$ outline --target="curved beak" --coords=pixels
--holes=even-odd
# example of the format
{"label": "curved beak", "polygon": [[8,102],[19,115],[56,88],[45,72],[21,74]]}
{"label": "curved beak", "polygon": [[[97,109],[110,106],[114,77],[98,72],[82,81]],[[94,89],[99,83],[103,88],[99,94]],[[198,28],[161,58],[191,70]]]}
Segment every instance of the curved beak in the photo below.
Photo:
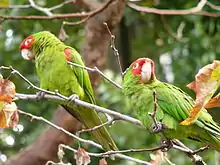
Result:
{"label": "curved beak", "polygon": [[141,78],[142,82],[146,83],[150,81],[149,80],[151,79],[152,70],[151,63],[149,62],[145,62],[142,67],[141,70]]}
{"label": "curved beak", "polygon": [[30,50],[28,49],[21,49],[21,54],[24,59],[29,60],[34,59],[34,57]]}

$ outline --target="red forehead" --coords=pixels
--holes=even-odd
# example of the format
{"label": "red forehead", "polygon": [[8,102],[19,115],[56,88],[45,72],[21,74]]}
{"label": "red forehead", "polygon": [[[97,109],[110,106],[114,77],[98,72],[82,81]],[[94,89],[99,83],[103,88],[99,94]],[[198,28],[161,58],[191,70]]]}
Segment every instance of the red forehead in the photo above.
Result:
{"label": "red forehead", "polygon": [[138,59],[132,63],[132,70],[131,70],[134,75],[137,76],[141,74],[141,70],[144,63],[148,62],[152,63],[153,61],[151,59],[147,58],[140,58]]}
{"label": "red forehead", "polygon": [[34,37],[32,36],[28,36],[28,37],[24,39],[20,45],[20,50],[23,49],[30,49],[32,44],[34,41]]}

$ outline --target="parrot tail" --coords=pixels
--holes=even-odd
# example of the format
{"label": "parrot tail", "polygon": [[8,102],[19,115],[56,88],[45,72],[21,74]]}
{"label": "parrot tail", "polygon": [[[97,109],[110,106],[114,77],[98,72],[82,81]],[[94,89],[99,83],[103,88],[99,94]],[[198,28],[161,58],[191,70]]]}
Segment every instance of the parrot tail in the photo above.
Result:
{"label": "parrot tail", "polygon": [[[99,116],[95,110],[91,110],[91,109],[79,106],[77,106],[74,108],[70,107],[66,105],[62,105],[69,113],[83,123],[86,128],[92,128],[94,127],[102,124],[102,122]],[[91,132],[91,133],[99,144],[101,144],[104,150],[107,151],[113,150],[114,151],[118,150],[118,149],[105,126],[104,126],[92,131]]]}
{"label": "parrot tail", "polygon": [[202,134],[199,134],[201,142],[202,142],[207,145],[208,145],[213,149],[219,152],[220,152],[220,129],[219,125],[212,120],[213,121],[206,121],[204,122],[203,120],[203,125],[202,127],[206,133]]}

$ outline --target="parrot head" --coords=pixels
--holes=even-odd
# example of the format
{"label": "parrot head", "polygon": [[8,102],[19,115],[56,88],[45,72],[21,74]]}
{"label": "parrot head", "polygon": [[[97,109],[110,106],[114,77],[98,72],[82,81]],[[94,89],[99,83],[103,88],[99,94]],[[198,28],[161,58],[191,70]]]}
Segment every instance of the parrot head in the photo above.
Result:
{"label": "parrot head", "polygon": [[137,79],[139,83],[148,83],[152,81],[153,79],[154,81],[156,77],[155,76],[155,67],[154,63],[151,59],[147,58],[140,58],[138,59],[132,63],[128,69],[128,71],[126,71],[125,76],[126,78],[126,74],[130,74],[133,76],[131,77],[139,78]]}
{"label": "parrot head", "polygon": [[[48,31],[40,31],[42,32],[35,33],[31,35],[24,39],[20,45],[20,49],[22,57],[27,60],[34,60],[36,55],[35,51],[36,52],[40,52],[38,51],[43,49],[46,45],[49,46],[49,43],[52,43],[47,41],[54,41],[53,43],[56,42],[60,42],[53,34]],[[45,44],[46,42],[47,44]],[[53,44],[52,46],[54,46]]]}
{"label": "parrot head", "polygon": [[32,46],[34,42],[35,41],[34,36],[31,35],[24,39],[20,46],[20,48],[21,54],[24,59],[29,60],[34,59],[34,56],[31,50],[32,50]]}

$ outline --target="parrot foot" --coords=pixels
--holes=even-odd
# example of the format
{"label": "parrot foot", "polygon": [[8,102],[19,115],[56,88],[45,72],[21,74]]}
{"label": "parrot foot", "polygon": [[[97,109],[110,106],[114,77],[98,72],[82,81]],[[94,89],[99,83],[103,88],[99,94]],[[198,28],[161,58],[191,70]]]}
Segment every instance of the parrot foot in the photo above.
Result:
{"label": "parrot foot", "polygon": [[152,133],[157,133],[162,132],[165,128],[164,124],[162,122],[158,122],[158,120],[154,125],[153,123],[151,127],[152,129]]}
{"label": "parrot foot", "polygon": [[41,100],[45,98],[45,95],[46,93],[42,91],[40,91],[36,93],[36,98],[37,100]]}
{"label": "parrot foot", "polygon": [[67,99],[68,104],[75,103],[75,100],[80,98],[79,97],[79,96],[75,94],[71,94],[73,95],[69,96],[68,101]]}
{"label": "parrot foot", "polygon": [[161,138],[161,143],[162,149],[161,150],[162,152],[166,152],[170,149],[171,149],[173,144],[171,140],[165,138]]}

